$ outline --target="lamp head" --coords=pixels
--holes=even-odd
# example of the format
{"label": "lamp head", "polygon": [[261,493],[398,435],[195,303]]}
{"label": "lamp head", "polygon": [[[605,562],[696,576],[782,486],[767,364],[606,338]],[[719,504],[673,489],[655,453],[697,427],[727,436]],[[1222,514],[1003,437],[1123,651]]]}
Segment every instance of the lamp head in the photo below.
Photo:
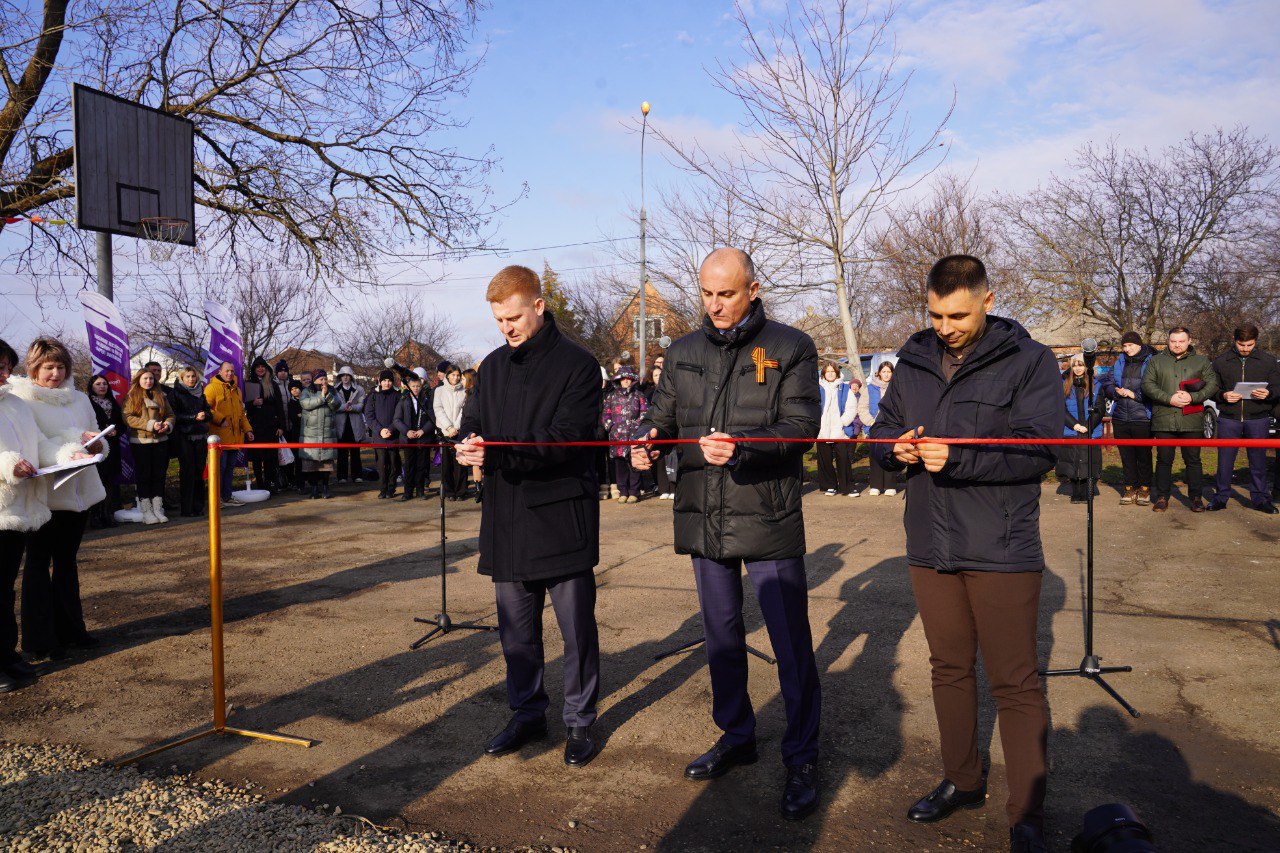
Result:
{"label": "lamp head", "polygon": [[644,101],[641,106],[642,114],[647,116],[650,111],[651,107],[648,101]]}

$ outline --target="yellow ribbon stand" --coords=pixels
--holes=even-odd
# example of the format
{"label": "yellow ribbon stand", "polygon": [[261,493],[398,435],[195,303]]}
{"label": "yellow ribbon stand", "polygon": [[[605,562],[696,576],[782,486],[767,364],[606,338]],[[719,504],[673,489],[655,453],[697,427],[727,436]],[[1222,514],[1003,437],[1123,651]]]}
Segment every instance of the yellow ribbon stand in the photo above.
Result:
{"label": "yellow ribbon stand", "polygon": [[214,735],[234,735],[307,747],[313,745],[311,740],[226,726],[227,714],[224,663],[221,525],[221,483],[219,438],[210,435],[207,454],[211,627],[213,710],[213,726],[206,730],[161,744],[117,763],[116,767],[122,767],[171,749]]}

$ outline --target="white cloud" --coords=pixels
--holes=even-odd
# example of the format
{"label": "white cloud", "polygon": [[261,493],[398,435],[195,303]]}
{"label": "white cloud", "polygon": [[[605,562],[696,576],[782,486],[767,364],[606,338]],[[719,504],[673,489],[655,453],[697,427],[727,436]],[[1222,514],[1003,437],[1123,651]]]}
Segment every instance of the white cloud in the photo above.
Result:
{"label": "white cloud", "polygon": [[675,41],[682,44],[690,45],[695,42],[695,38],[683,29],[675,34]]}

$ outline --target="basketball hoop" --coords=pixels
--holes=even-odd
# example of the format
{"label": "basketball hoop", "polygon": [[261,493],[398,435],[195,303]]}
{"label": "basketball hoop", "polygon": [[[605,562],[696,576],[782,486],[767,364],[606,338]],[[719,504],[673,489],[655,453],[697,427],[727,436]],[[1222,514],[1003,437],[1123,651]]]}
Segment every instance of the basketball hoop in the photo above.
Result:
{"label": "basketball hoop", "polygon": [[172,258],[176,249],[186,234],[189,224],[188,220],[180,218],[162,217],[147,217],[140,220],[138,227],[138,238],[150,241],[148,248],[152,261],[167,261]]}

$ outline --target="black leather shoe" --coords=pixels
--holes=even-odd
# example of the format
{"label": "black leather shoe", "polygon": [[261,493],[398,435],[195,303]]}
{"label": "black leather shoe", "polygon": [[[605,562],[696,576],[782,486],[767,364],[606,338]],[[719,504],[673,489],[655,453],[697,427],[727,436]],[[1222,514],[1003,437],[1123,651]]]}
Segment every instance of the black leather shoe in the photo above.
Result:
{"label": "black leather shoe", "polygon": [[740,765],[754,764],[758,759],[755,740],[739,745],[726,744],[722,739],[708,751],[687,766],[685,772],[685,777],[691,780],[702,781],[713,779],[722,776],[734,767]]}
{"label": "black leather shoe", "polygon": [[4,672],[0,672],[0,694],[11,692],[20,688],[23,684],[18,680]]}
{"label": "black leather shoe", "polygon": [[1257,504],[1253,505],[1254,509],[1265,514],[1273,515],[1280,514],[1280,510],[1274,504],[1267,502],[1269,503]]}
{"label": "black leather shoe", "polygon": [[1048,853],[1048,846],[1043,834],[1042,828],[1028,823],[1017,823],[1010,831],[1010,853]]}
{"label": "black leather shoe", "polygon": [[510,753],[518,750],[528,743],[543,738],[547,733],[547,725],[545,719],[533,720],[523,720],[517,717],[513,717],[504,729],[489,741],[484,750],[486,755],[498,756]]}
{"label": "black leather shoe", "polygon": [[589,763],[596,755],[596,748],[589,734],[589,726],[574,726],[568,728],[565,747],[564,760],[566,765],[572,767],[582,767]]}
{"label": "black leather shoe", "polygon": [[949,780],[945,780],[932,792],[910,808],[907,815],[909,820],[921,823],[934,822],[945,818],[958,808],[975,809],[985,806],[986,792],[985,786],[973,791],[960,791]]}
{"label": "black leather shoe", "polygon": [[44,668],[40,666],[34,666],[22,660],[16,660],[3,667],[3,671],[13,678],[20,681],[37,678],[44,673]]}
{"label": "black leather shoe", "polygon": [[101,641],[87,633],[86,633],[71,641],[70,645],[78,649],[91,649],[101,646]]}
{"label": "black leather shoe", "polygon": [[1221,511],[1226,509],[1228,505],[1226,501],[1214,500],[1208,507],[1208,511],[1213,512]]}
{"label": "black leather shoe", "polygon": [[787,768],[787,778],[782,798],[781,809],[783,818],[789,820],[800,820],[812,812],[817,807],[818,795],[816,780],[816,767],[812,763]]}

